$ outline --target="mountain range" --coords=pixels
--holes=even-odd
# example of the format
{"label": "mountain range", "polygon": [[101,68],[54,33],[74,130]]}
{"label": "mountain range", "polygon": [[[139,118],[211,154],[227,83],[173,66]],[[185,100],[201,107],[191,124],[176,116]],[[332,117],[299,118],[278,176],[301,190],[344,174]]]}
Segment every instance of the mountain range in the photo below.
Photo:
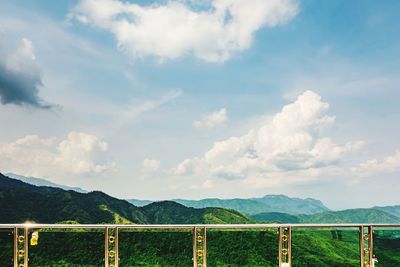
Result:
{"label": "mountain range", "polygon": [[400,223],[400,218],[387,212],[372,208],[367,209],[363,209],[351,209],[339,211],[330,211],[324,212],[308,215],[304,214],[300,215],[295,215],[284,213],[274,212],[270,212],[256,214],[249,217],[257,222],[268,223],[339,223],[379,223],[396,224]]}
{"label": "mountain range", "polygon": [[162,201],[156,202],[132,199],[127,201],[112,197],[102,192],[96,191],[86,193],[78,192],[72,188],[68,189],[58,188],[58,184],[44,182],[38,179],[47,186],[39,186],[21,181],[22,179],[35,183],[39,180],[14,175],[15,179],[0,174],[0,223],[19,223],[27,221],[33,221],[43,223],[127,223],[150,224],[243,223],[339,223],[400,223],[400,206],[393,206],[377,207],[366,209],[355,209],[339,211],[330,211],[320,200],[293,198],[283,195],[267,195],[261,198],[241,199],[217,199],[189,200],[177,199],[173,201]]}
{"label": "mountain range", "polygon": [[[173,199],[172,201],[179,203],[188,207],[200,208],[213,207],[217,207],[233,209],[245,214],[251,215],[266,212],[280,212],[292,214],[313,214],[321,212],[330,211],[321,201],[310,198],[303,199],[299,198],[292,198],[285,195],[267,195],[263,197],[244,199],[240,198],[230,199],[224,199],[212,198],[197,200]],[[148,205],[152,201],[146,200],[128,199],[129,202],[137,206]]]}
{"label": "mountain range", "polygon": [[0,223],[20,223],[28,221],[32,221],[40,223],[113,223],[160,224],[164,223],[179,224],[212,223],[250,223],[250,219],[236,211],[220,208],[208,208],[198,209],[187,207],[174,202],[168,201],[153,203],[143,207],[137,207],[124,200],[114,198],[102,192],[97,191],[86,193],[81,193],[70,190],[44,186],[35,186],[0,174]]}

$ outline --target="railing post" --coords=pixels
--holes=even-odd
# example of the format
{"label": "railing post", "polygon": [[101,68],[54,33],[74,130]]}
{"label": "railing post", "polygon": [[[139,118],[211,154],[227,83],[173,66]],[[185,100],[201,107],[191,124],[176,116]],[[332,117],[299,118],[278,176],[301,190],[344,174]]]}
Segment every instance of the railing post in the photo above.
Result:
{"label": "railing post", "polygon": [[206,257],[207,259],[206,238],[206,229],[205,227],[197,228],[199,227],[194,227],[193,232],[193,266],[196,267],[207,267],[207,262]]}
{"label": "railing post", "polygon": [[14,267],[28,267],[28,237],[29,239],[28,232],[28,228],[26,227],[22,228],[18,227],[14,227]]}
{"label": "railing post", "polygon": [[291,227],[279,227],[279,267],[291,267]]}
{"label": "railing post", "polygon": [[116,227],[106,227],[105,230],[105,267],[118,267],[119,263],[118,242],[118,228]]}
{"label": "railing post", "polygon": [[360,230],[359,228],[360,234],[360,266],[363,267],[369,267],[373,266],[373,227],[371,226],[360,226]]}

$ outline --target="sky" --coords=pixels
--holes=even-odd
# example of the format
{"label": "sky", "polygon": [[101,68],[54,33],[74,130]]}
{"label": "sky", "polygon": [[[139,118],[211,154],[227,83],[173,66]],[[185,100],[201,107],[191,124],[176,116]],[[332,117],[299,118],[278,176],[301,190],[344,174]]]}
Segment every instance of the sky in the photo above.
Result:
{"label": "sky", "polygon": [[323,1],[315,0],[76,0],[45,1],[12,0],[0,2],[0,172],[44,178],[56,183],[103,191],[115,197],[158,200],[180,198],[195,199],[216,197],[223,198],[244,198],[275,194],[318,199],[333,209],[400,204],[400,104],[400,30],[400,1],[352,0]]}

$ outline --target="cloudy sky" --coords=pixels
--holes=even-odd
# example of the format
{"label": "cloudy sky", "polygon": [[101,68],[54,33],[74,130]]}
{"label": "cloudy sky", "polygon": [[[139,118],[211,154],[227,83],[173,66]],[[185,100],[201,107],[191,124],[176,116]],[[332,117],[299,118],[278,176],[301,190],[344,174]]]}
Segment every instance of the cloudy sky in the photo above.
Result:
{"label": "cloudy sky", "polygon": [[102,190],[116,197],[151,199],[223,197],[255,197],[267,194],[287,194],[291,196],[317,198],[333,209],[379,205],[400,204],[400,74],[400,16],[400,1],[352,0],[325,1],[313,0],[78,0],[47,1],[12,0],[0,2],[0,171],[45,178],[57,183],[82,187],[88,190]]}

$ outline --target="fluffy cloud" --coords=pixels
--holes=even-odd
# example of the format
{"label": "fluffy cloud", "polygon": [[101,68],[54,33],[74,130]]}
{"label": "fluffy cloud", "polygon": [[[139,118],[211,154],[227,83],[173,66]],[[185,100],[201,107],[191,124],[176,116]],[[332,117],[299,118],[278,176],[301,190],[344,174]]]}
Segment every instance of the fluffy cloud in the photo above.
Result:
{"label": "fluffy cloud", "polygon": [[19,47],[15,53],[6,57],[0,58],[0,103],[5,104],[28,105],[40,108],[44,108],[46,109],[51,107],[50,105],[43,102],[38,95],[40,86],[42,86],[42,82],[39,68],[36,62],[33,45],[31,41],[23,38]]}
{"label": "fluffy cloud", "polygon": [[382,174],[388,174],[398,172],[400,171],[400,151],[396,151],[396,153],[395,154],[384,158],[385,159],[379,160],[375,159],[369,160],[360,164],[356,167],[352,169],[353,174],[354,174],[361,177],[372,176]]}
{"label": "fluffy cloud", "polygon": [[142,5],[114,0],[81,0],[73,9],[69,15],[69,19],[74,19],[91,26],[107,30],[114,34],[118,42],[119,47],[136,57],[152,55],[165,59],[174,59],[189,53],[193,53],[197,57],[206,61],[213,62],[224,61],[230,58],[234,52],[245,50],[251,46],[254,33],[262,27],[274,27],[287,23],[298,14],[298,5],[297,0],[210,0],[204,1],[170,0],[163,4]]}
{"label": "fluffy cloud", "polygon": [[158,171],[160,167],[160,161],[152,159],[144,159],[142,163],[143,172],[147,173],[154,172]]}
{"label": "fluffy cloud", "polygon": [[321,136],[322,130],[335,123],[335,118],[326,114],[330,105],[322,101],[319,95],[311,91],[306,91],[298,97],[295,102],[287,105],[259,128],[250,130],[247,134],[239,137],[232,137],[226,140],[215,143],[211,149],[202,156],[185,160],[175,168],[175,173],[182,175],[196,175],[204,177],[218,177],[228,179],[244,179],[246,183],[255,184],[261,186],[289,183],[307,180],[320,175],[322,171],[327,171],[335,167],[346,154],[360,148],[364,142],[350,142],[340,145],[334,143],[330,138]]}
{"label": "fluffy cloud", "polygon": [[29,135],[10,143],[0,144],[0,168],[1,172],[11,172],[29,176],[48,177],[59,177],[73,175],[89,175],[98,174],[113,169],[115,164],[111,162],[100,162],[101,155],[108,150],[108,144],[94,135],[80,132],[70,132],[65,140],[58,140],[55,138],[41,138],[36,135]]}
{"label": "fluffy cloud", "polygon": [[225,124],[228,120],[227,111],[225,108],[221,108],[220,110],[204,115],[201,120],[194,121],[193,123],[193,127],[198,128],[212,128],[221,125]]}

